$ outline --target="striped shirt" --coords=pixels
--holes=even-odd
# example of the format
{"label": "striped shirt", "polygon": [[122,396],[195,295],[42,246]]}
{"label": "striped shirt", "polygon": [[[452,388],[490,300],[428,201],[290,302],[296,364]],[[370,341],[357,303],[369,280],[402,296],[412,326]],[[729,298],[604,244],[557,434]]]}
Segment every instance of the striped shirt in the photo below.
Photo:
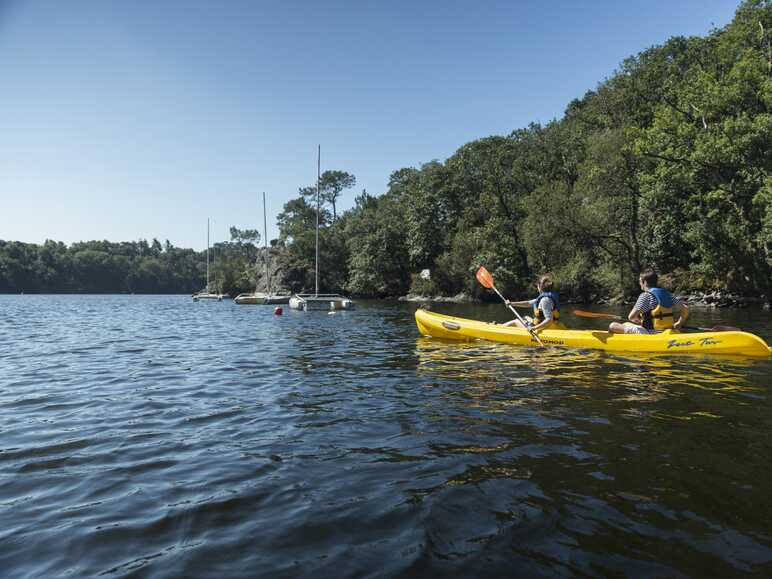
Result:
{"label": "striped shirt", "polygon": [[[649,292],[642,292],[639,296],[634,306],[634,310],[642,314],[653,311],[657,307],[658,303],[654,295]],[[673,308],[680,308],[683,304],[682,300],[675,296],[673,296]]]}

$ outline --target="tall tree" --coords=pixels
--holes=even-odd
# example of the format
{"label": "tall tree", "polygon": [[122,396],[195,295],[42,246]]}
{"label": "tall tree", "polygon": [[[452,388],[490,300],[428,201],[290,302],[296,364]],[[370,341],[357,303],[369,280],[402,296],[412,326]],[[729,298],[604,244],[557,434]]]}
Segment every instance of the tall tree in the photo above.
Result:
{"label": "tall tree", "polygon": [[333,222],[337,219],[336,205],[337,201],[343,190],[356,186],[356,180],[355,176],[346,172],[337,170],[330,170],[322,173],[320,180],[320,193],[324,201],[332,205],[333,215]]}
{"label": "tall tree", "polygon": [[[329,203],[332,208],[332,221],[337,220],[337,202],[343,190],[350,188],[356,185],[356,180],[355,176],[346,172],[338,170],[327,170],[320,175],[319,186],[320,206]],[[316,185],[301,188],[299,191],[302,196],[311,200],[315,206],[315,198],[317,194]]]}

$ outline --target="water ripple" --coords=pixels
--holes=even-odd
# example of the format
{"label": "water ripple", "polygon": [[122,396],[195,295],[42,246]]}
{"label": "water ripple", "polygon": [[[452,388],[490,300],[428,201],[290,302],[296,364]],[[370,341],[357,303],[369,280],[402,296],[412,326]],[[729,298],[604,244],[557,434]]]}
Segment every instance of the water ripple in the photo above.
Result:
{"label": "water ripple", "polygon": [[[768,457],[772,455],[771,362],[739,359],[621,355],[590,351],[524,349],[489,343],[450,343],[418,337],[408,304],[363,303],[359,309],[330,316],[292,312],[273,317],[271,308],[236,306],[230,302],[196,303],[183,296],[0,296],[0,564],[4,577],[122,576],[193,577],[256,576],[599,576],[614,575],[679,576],[763,574],[772,564]],[[771,318],[737,312],[722,321],[766,331]],[[459,314],[488,320],[500,315],[498,308],[449,306]]]}

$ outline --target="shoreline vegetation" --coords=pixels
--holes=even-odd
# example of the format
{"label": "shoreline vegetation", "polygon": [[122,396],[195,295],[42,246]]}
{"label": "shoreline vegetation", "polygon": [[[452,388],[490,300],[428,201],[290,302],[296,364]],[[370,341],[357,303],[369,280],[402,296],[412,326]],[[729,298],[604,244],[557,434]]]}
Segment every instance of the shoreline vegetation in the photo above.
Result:
{"label": "shoreline vegetation", "polygon": [[[771,305],[762,297],[754,296],[746,296],[724,292],[716,291],[709,293],[700,292],[678,296],[688,303],[690,307],[707,308],[740,308],[757,307],[769,310]],[[396,296],[364,297],[375,301],[396,302],[427,303],[453,303],[457,304],[480,303],[500,303],[484,296],[475,297],[463,293],[453,296],[446,296],[438,295],[434,296],[411,294]],[[189,296],[187,292],[132,292],[126,291],[86,292],[85,291],[58,291],[4,292],[0,291],[0,295],[35,295],[40,296],[53,295],[94,295],[125,296],[129,295],[152,296]],[[606,298],[601,298],[592,303],[599,305],[615,305],[632,304],[634,300],[619,301]],[[563,304],[583,304],[587,303],[574,299],[563,300]]]}
{"label": "shoreline vegetation", "polygon": [[[715,291],[710,293],[698,292],[679,296],[692,307],[705,308],[743,308],[756,307],[770,309],[770,305],[763,297],[753,296],[746,296],[725,292]],[[434,303],[471,303],[483,301],[464,294],[459,294],[455,296],[430,296],[410,294],[396,298],[390,298],[399,301],[423,303],[429,302]],[[635,299],[614,300],[607,298],[601,298],[592,302],[601,305],[617,305],[634,303]],[[573,299],[563,300],[563,304],[581,304],[585,302]]]}
{"label": "shoreline vegetation", "polygon": [[[772,301],[772,1],[746,0],[739,5],[732,23],[703,37],[676,37],[627,59],[593,90],[569,103],[562,118],[466,143],[447,159],[393,171],[386,191],[376,197],[363,190],[350,210],[338,210],[341,193],[356,186],[355,176],[340,170],[325,171],[320,182],[320,291],[342,291],[359,298],[406,296],[456,296],[451,300],[487,298],[473,274],[481,264],[495,273],[499,289],[507,296],[529,296],[536,275],[550,271],[564,300],[586,303],[627,303],[637,292],[637,274],[646,266],[657,268],[664,285],[696,305],[754,307]],[[89,293],[192,293],[204,286],[205,254],[154,240],[126,242],[90,241],[68,245],[48,240],[42,245],[0,241],[0,293],[78,292]],[[269,248],[274,290],[297,292],[314,288],[315,186],[306,186],[278,215],[279,236]],[[232,295],[263,289],[264,251],[257,231],[232,228],[230,241],[213,244],[217,264],[212,273],[215,289]]]}

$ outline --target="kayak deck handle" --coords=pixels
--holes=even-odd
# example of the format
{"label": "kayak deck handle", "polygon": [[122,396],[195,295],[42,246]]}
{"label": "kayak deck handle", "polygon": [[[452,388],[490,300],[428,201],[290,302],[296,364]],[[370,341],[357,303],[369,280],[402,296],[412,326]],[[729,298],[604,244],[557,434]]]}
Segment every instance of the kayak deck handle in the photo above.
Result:
{"label": "kayak deck handle", "polygon": [[442,324],[443,327],[449,330],[458,330],[460,329],[460,325],[456,323],[453,322],[443,321]]}

